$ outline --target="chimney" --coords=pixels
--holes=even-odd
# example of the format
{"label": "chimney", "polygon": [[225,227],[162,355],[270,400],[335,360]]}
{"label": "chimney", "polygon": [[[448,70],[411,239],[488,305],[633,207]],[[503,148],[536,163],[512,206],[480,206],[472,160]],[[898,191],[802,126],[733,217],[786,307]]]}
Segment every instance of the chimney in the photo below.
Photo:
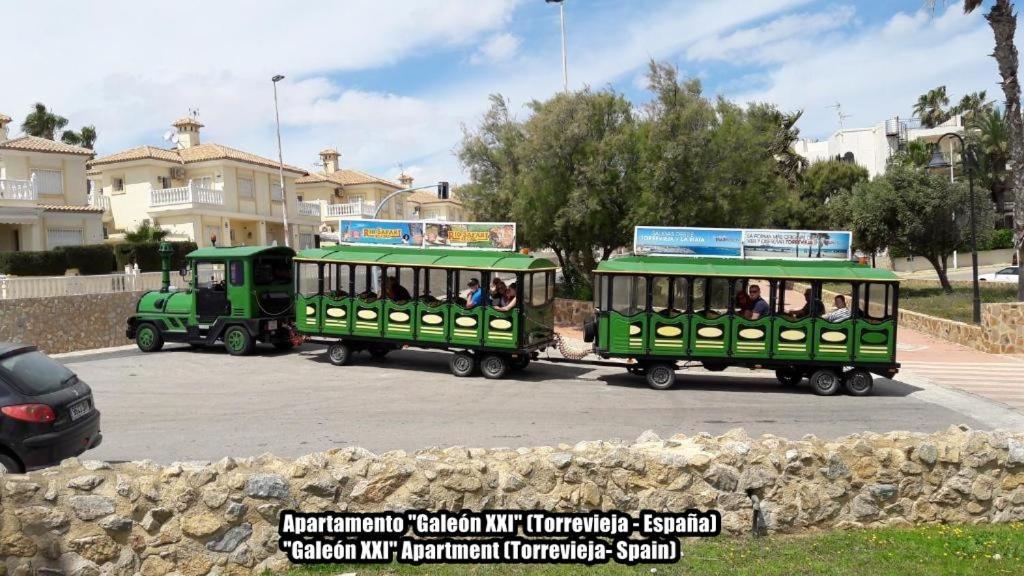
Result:
{"label": "chimney", "polygon": [[339,171],[339,161],[340,155],[338,151],[329,148],[318,152],[326,173],[329,174]]}
{"label": "chimney", "polygon": [[398,176],[399,183],[405,188],[411,188],[414,180],[412,176],[408,175],[403,172]]}
{"label": "chimney", "polygon": [[12,120],[10,117],[0,113],[0,142],[8,140],[8,130],[7,126]]}
{"label": "chimney", "polygon": [[196,118],[189,116],[178,119],[171,125],[177,129],[178,143],[183,148],[187,148],[199,145],[200,141],[199,131],[204,125],[199,122]]}

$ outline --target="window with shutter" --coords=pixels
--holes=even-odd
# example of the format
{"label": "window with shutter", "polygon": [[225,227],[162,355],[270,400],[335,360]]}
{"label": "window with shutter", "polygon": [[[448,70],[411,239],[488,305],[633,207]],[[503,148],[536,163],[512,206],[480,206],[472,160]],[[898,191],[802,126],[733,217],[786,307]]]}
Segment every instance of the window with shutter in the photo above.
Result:
{"label": "window with shutter", "polygon": [[36,186],[39,194],[55,195],[59,195],[63,194],[63,173],[59,170],[44,170],[38,169],[31,172],[32,179],[36,182]]}
{"label": "window with shutter", "polygon": [[283,197],[282,190],[278,182],[271,182],[271,199],[274,201],[283,201]]}
{"label": "window with shutter", "polygon": [[247,198],[252,198],[254,194],[254,182],[252,179],[240,178],[238,181],[238,192],[240,197]]}
{"label": "window with shutter", "polygon": [[47,228],[47,240],[50,250],[63,246],[80,246],[84,244],[84,230],[80,228]]}

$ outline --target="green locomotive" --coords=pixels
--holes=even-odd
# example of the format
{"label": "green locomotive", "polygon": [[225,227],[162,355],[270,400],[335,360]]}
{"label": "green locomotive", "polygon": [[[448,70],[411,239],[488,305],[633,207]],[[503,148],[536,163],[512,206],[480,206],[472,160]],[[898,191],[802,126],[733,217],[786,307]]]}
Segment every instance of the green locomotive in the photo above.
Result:
{"label": "green locomotive", "polygon": [[[646,376],[649,386],[658,390],[673,387],[678,361],[698,363],[715,372],[730,366],[772,369],[783,384],[795,384],[808,377],[814,391],[822,396],[834,394],[844,387],[852,395],[868,395],[872,389],[872,373],[892,377],[900,368],[895,359],[899,282],[892,272],[843,261],[743,260],[662,256],[630,256],[601,262],[595,273],[595,319],[587,323],[585,336],[599,356],[631,359],[630,373]],[[737,303],[755,285],[765,301],[760,313],[752,315]],[[837,314],[826,314],[825,299],[849,307]]]}
{"label": "green locomotive", "polygon": [[128,319],[126,334],[144,352],[159,351],[165,342],[184,342],[197,348],[223,341],[229,353],[236,355],[250,354],[258,341],[269,343],[280,349],[289,349],[295,344],[290,326],[293,315],[293,263],[294,251],[286,247],[222,247],[197,249],[186,256],[186,266],[181,271],[182,276],[190,276],[189,287],[182,291],[174,291],[169,284],[170,246],[162,245],[163,275],[162,290],[144,293],[136,305],[136,313]]}
{"label": "green locomotive", "polygon": [[[501,378],[511,369],[525,368],[533,355],[554,343],[553,320],[555,267],[550,261],[516,253],[461,249],[422,249],[385,246],[340,246],[300,251],[296,258],[297,282],[295,329],[306,337],[330,341],[328,357],[336,366],[348,363],[353,352],[364,349],[379,357],[398,347],[454,349],[449,368],[457,376],[470,376],[478,367],[486,378]],[[517,294],[503,306],[488,294],[488,288],[496,277]],[[475,298],[460,294],[460,288],[473,284],[481,291]]]}

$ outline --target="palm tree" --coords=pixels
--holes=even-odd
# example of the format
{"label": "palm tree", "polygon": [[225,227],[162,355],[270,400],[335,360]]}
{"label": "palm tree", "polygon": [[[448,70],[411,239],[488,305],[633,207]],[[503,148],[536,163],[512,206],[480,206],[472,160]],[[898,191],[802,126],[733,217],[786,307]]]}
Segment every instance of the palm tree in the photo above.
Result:
{"label": "palm tree", "polygon": [[1009,187],[1007,165],[1009,158],[1008,124],[1001,110],[992,108],[983,110],[968,123],[968,137],[972,139],[980,153],[978,157],[978,170],[979,182],[990,191],[992,201],[996,204],[1001,214]]}
{"label": "palm tree", "polygon": [[[1017,26],[1014,4],[1011,0],[991,0],[991,7],[985,17],[994,33],[995,47],[992,55],[996,60],[1001,78],[1005,101],[1005,115],[1009,125],[1009,151],[1012,165],[1018,167],[1024,166],[1024,119],[1021,114],[1021,88],[1018,75],[1019,69],[1018,53],[1014,39]],[[1024,169],[1012,170],[1012,187],[1015,204],[1014,211],[1014,244],[1017,251],[1018,262],[1024,262]],[[978,9],[984,4],[984,0],[963,0],[964,13],[970,13]],[[1024,301],[1024,275],[1020,275],[1018,283],[1018,300]],[[934,9],[937,0],[924,0]]]}
{"label": "palm tree", "polygon": [[22,131],[29,135],[54,140],[56,133],[67,125],[68,121],[67,119],[59,115],[51,113],[44,104],[38,102],[34,104],[33,110],[26,118],[21,127]]}
{"label": "palm tree", "polygon": [[154,242],[158,242],[168,235],[168,231],[160,228],[153,227],[147,222],[143,222],[136,230],[125,232],[125,241],[130,244],[137,244]]}
{"label": "palm tree", "polygon": [[928,92],[919,96],[918,100],[913,109],[915,115],[917,115],[924,127],[931,128],[938,126],[950,118],[950,112],[945,108],[949,105],[949,100],[945,86],[943,85],[928,91]]}
{"label": "palm tree", "polygon": [[72,130],[65,130],[61,136],[61,140],[67,144],[84,147],[84,148],[93,149],[97,135],[96,131],[93,125],[83,127],[78,133]]}
{"label": "palm tree", "polygon": [[974,92],[963,96],[958,105],[952,108],[951,112],[963,115],[965,125],[970,122],[981,113],[987,110],[991,110],[993,106],[992,102],[987,102],[987,95],[985,90]]}

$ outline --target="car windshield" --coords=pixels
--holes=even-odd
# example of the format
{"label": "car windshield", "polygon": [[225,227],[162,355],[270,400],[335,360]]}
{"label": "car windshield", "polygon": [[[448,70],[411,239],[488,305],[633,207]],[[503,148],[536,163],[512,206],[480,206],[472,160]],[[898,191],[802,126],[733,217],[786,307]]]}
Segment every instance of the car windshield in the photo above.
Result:
{"label": "car windshield", "polygon": [[999,271],[998,274],[1005,275],[1017,275],[1018,273],[1019,268],[1015,267],[1009,267]]}
{"label": "car windshield", "polygon": [[279,258],[260,258],[255,261],[254,268],[254,280],[256,285],[287,285],[293,282],[291,259]]}
{"label": "car windshield", "polygon": [[59,390],[75,380],[75,375],[67,368],[38,351],[28,351],[0,359],[0,376],[18,389],[21,393],[32,396],[45,394]]}

